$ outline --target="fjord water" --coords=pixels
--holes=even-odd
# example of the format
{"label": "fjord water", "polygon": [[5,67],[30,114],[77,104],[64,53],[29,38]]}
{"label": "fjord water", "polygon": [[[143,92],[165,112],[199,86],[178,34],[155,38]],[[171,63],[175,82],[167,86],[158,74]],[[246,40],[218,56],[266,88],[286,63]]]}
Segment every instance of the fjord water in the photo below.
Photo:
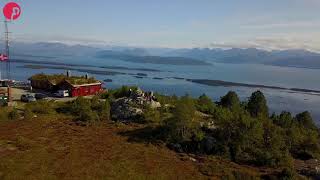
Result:
{"label": "fjord water", "polygon": [[[155,72],[132,70],[123,70],[108,68],[100,68],[88,67],[86,69],[122,72],[127,74],[110,76],[102,75],[92,75],[100,80],[111,79],[114,81],[105,83],[105,87],[110,88],[116,88],[125,85],[135,85],[140,87],[145,90],[150,90],[170,95],[174,94],[179,95],[189,94],[196,97],[204,93],[211,97],[216,101],[230,90],[237,91],[242,100],[246,100],[252,92],[259,89],[266,95],[271,112],[275,112],[279,113],[284,110],[289,111],[295,114],[306,110],[310,111],[320,125],[320,94],[287,91],[283,90],[240,87],[224,87],[220,86],[214,87],[192,83],[180,78],[193,79],[203,79],[220,80],[234,82],[293,88],[320,90],[320,69],[312,69],[288,67],[281,67],[258,64],[234,64],[214,63],[210,66],[194,66],[168,65],[133,63],[122,61],[118,59],[101,59],[89,57],[61,57],[54,60],[56,62],[91,65],[98,66],[119,66],[131,68],[146,68],[159,70],[161,72]],[[25,64],[17,63],[12,63],[12,76],[18,80],[27,80],[32,74],[41,72],[48,73],[65,73],[65,70],[33,69],[20,68]],[[132,74],[141,73],[147,74],[147,76],[138,78]],[[82,75],[85,73],[71,72],[74,74]],[[32,60],[42,60],[33,58]],[[53,61],[51,59],[46,61]]]}

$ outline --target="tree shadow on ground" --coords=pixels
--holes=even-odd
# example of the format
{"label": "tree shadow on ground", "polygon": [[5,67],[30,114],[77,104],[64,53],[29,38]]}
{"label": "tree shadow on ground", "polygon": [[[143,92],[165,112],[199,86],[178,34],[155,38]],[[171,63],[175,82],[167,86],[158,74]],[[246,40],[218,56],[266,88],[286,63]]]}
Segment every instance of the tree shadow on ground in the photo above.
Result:
{"label": "tree shadow on ground", "polygon": [[119,135],[123,136],[128,137],[128,142],[148,143],[156,144],[163,143],[165,140],[165,135],[166,131],[164,127],[158,126],[154,127],[149,126],[145,127],[133,130],[125,131],[118,133]]}

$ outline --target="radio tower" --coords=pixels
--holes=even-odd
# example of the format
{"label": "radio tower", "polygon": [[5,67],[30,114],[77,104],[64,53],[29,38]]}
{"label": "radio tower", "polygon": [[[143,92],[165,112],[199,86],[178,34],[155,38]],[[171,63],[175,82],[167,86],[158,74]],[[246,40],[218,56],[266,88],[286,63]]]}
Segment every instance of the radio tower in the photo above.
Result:
{"label": "radio tower", "polygon": [[10,82],[11,78],[11,67],[10,60],[11,62],[10,55],[10,51],[9,47],[10,49],[9,42],[9,33],[10,33],[8,29],[8,21],[6,20],[4,21],[5,25],[5,51],[6,55],[8,58],[8,60],[6,62],[6,76],[7,80],[9,80]]}

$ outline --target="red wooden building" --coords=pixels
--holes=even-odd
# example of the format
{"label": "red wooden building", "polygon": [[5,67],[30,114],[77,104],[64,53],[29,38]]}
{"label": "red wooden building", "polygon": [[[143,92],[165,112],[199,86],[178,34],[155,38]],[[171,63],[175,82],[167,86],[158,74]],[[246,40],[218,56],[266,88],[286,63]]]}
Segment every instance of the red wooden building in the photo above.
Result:
{"label": "red wooden building", "polygon": [[73,84],[68,81],[69,80],[65,80],[58,85],[58,86],[60,90],[68,90],[71,97],[85,96],[94,95],[95,95],[102,91],[102,83],[100,82],[91,83],[87,84]]}
{"label": "red wooden building", "polygon": [[52,93],[56,92],[60,90],[64,90],[68,91],[69,95],[72,97],[82,96],[95,95],[102,91],[103,90],[101,82],[92,78],[88,78],[88,76],[81,77],[65,75],[62,74],[58,75],[53,75],[37,74],[28,79],[31,81],[32,88],[44,90]]}

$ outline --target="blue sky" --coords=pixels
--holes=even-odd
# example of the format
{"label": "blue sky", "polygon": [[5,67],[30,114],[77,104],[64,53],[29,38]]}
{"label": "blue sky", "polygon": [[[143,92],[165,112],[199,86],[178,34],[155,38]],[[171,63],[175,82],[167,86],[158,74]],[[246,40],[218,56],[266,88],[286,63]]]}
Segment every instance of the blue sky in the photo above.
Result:
{"label": "blue sky", "polygon": [[[320,51],[320,0],[216,0],[111,0],[16,0],[23,7],[23,13],[20,19],[10,25],[14,41],[56,41],[70,43],[97,44],[111,44],[152,47],[252,47],[271,49],[303,48]],[[1,9],[8,0],[2,0],[0,5]]]}

